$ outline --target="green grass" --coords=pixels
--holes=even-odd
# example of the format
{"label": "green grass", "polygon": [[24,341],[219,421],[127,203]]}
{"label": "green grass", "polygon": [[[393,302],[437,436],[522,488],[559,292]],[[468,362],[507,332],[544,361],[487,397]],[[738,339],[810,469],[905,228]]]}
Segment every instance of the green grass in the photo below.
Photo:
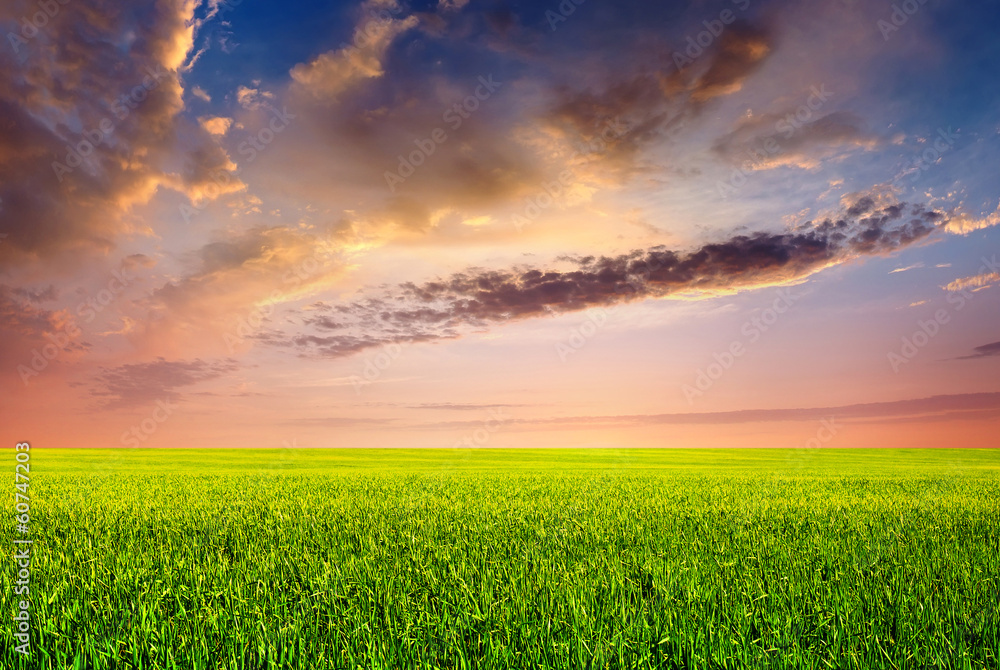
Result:
{"label": "green grass", "polygon": [[[995,450],[755,451],[594,450],[86,451],[34,450],[32,454],[32,657],[27,661],[12,651],[12,561],[5,561],[0,610],[0,668],[311,668],[999,668],[1000,657],[1000,452]],[[9,513],[2,526],[6,547],[15,535]]]}

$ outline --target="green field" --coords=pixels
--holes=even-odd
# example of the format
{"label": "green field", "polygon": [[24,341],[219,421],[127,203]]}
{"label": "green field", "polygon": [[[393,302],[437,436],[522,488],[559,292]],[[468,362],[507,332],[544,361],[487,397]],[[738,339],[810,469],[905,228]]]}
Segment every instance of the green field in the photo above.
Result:
{"label": "green field", "polygon": [[[31,579],[32,655],[28,660],[13,652],[14,562],[5,560],[0,608],[0,668],[789,668],[999,668],[1000,657],[1000,451],[918,450],[585,450],[91,451],[31,451],[31,534],[35,541]],[[12,509],[2,526],[8,548],[16,535]]]}

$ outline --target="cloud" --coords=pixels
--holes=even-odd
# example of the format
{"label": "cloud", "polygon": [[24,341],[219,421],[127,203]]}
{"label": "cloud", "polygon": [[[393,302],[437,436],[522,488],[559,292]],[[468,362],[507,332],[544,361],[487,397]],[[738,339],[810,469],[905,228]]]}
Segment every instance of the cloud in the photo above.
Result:
{"label": "cloud", "polygon": [[198,121],[207,132],[212,135],[221,136],[226,134],[233,122],[233,118],[210,116],[199,117]]}
{"label": "cloud", "polygon": [[[990,418],[1000,416],[1000,393],[972,393],[968,394],[940,395],[916,399],[828,407],[756,409],[731,411],[654,414],[580,416],[526,419],[509,419],[504,428],[527,430],[548,427],[620,428],[656,425],[725,425],[832,420],[834,424],[840,421],[867,423],[886,421],[935,421]],[[476,420],[427,423],[426,428],[458,428],[476,426]]]}
{"label": "cloud", "polygon": [[731,162],[746,164],[749,169],[762,170],[785,166],[809,169],[817,167],[824,161],[854,148],[873,149],[881,145],[883,140],[866,129],[861,119],[852,113],[844,111],[835,111],[804,122],[795,119],[795,110],[786,110],[777,113],[765,114],[742,120],[733,131],[715,141],[713,151]]}
{"label": "cloud", "polygon": [[433,332],[423,333],[411,328],[397,328],[395,332],[383,330],[377,335],[350,335],[320,336],[305,334],[295,336],[289,340],[281,332],[264,332],[253,337],[259,343],[288,347],[294,347],[309,355],[330,358],[347,356],[391,342],[403,342],[411,344],[425,343],[450,339],[456,339],[461,336],[456,332],[445,329],[438,329]]}
{"label": "cloud", "polygon": [[1000,356],[1000,341],[982,345],[974,348],[974,353],[966,356],[960,357],[959,360],[969,359],[973,359],[996,356]]}
{"label": "cloud", "polygon": [[974,276],[957,279],[944,286],[944,290],[955,292],[964,291],[968,289],[976,289],[990,286],[1000,281],[1000,275],[996,272],[985,272]]}
{"label": "cloud", "polygon": [[37,306],[43,302],[53,300],[57,297],[54,287],[50,286],[45,289],[35,291],[28,289],[0,284],[0,330],[15,334],[26,340],[39,341],[44,334],[51,334],[61,329],[69,319],[58,312],[47,310]]}
{"label": "cloud", "polygon": [[145,254],[138,253],[126,256],[121,263],[121,268],[124,270],[135,270],[141,267],[146,268],[150,268],[156,266],[156,261]]}
{"label": "cloud", "polygon": [[733,93],[741,90],[744,82],[759,67],[770,52],[772,47],[771,39],[765,30],[740,21],[732,26],[720,37],[718,50],[714,53],[707,69],[697,77],[689,88],[692,100],[696,102],[704,102],[713,98]]}
{"label": "cloud", "polygon": [[336,307],[340,323],[347,324],[346,332],[330,335],[303,334],[284,339],[270,335],[268,341],[327,356],[343,356],[390,341],[429,341],[460,336],[463,327],[483,328],[494,324],[646,299],[722,294],[799,281],[820,270],[861,257],[887,254],[928,237],[944,221],[944,214],[906,203],[878,206],[871,197],[861,197],[833,218],[807,223],[789,232],[741,234],[688,251],[673,251],[660,246],[611,257],[562,257],[564,267],[496,270],[472,269],[435,281],[401,284],[391,293]]}
{"label": "cloud", "polygon": [[538,152],[553,156],[558,169],[570,168],[579,179],[593,182],[607,181],[610,176],[620,181],[644,170],[639,158],[643,150],[662,141],[683,124],[685,108],[682,102],[672,100],[662,89],[662,73],[641,73],[594,90],[557,89],[548,109],[521,131]]}
{"label": "cloud", "polygon": [[139,305],[146,310],[137,336],[152,345],[170,346],[184,340],[188,346],[207,346],[212,343],[222,349],[226,335],[234,335],[241,319],[270,312],[275,304],[302,298],[334,285],[346,265],[340,255],[344,244],[338,224],[306,230],[291,226],[258,226],[206,243],[188,256],[189,271],[152,291]]}
{"label": "cloud", "polygon": [[[64,310],[52,310],[44,308],[41,304],[57,300],[58,293],[53,285],[39,290],[0,284],[0,365],[12,372],[16,369],[19,376],[30,367],[29,377],[20,377],[25,381],[50,363],[48,359],[69,360],[68,356],[82,354],[91,347],[88,343],[80,339],[81,334],[71,316]],[[5,377],[5,382],[11,382],[15,377]]]}
{"label": "cloud", "polygon": [[[76,0],[63,5],[36,37],[17,47],[0,50],[0,179],[0,227],[9,235],[0,247],[0,263],[25,263],[58,255],[73,259],[64,252],[108,252],[120,235],[136,231],[125,216],[132,207],[146,203],[161,186],[185,192],[201,188],[199,162],[219,166],[223,153],[206,135],[179,116],[184,106],[178,72],[193,41],[192,15],[196,4],[187,0],[161,0],[157,4]],[[176,172],[171,168],[178,151],[188,151],[189,170]],[[10,12],[5,4],[0,19],[17,19]]]}
{"label": "cloud", "polygon": [[475,411],[502,408],[506,408],[525,407],[527,405],[521,404],[497,403],[492,404],[472,403],[422,403],[405,406],[410,409],[420,409],[457,411]]}
{"label": "cloud", "polygon": [[644,171],[663,171],[660,161],[646,165],[641,159],[643,151],[673,137],[692,120],[705,112],[708,101],[739,91],[747,77],[759,67],[771,52],[772,39],[766,30],[741,22],[727,29],[710,54],[678,71],[674,64],[658,62],[655,58],[642,65],[632,64],[630,69],[619,73],[603,86],[577,90],[567,86],[556,86],[553,101],[526,133],[533,131],[542,135],[533,140],[543,151],[560,155],[564,159],[572,152],[568,166],[576,171],[578,178],[605,182],[610,175],[620,180]]}
{"label": "cloud", "polygon": [[191,90],[192,94],[197,98],[207,103],[211,102],[211,98],[209,94],[200,87],[198,86],[193,86]]}
{"label": "cloud", "polygon": [[947,227],[948,232],[961,235],[966,235],[973,232],[1000,225],[1000,205],[997,210],[990,214],[984,217],[975,217],[963,212],[958,212],[951,218]]}
{"label": "cloud", "polygon": [[235,360],[229,359],[207,362],[200,359],[171,361],[160,357],[151,362],[127,364],[103,370],[95,376],[91,396],[102,399],[101,405],[102,409],[115,409],[152,404],[159,400],[174,401],[180,399],[179,389],[221,377],[237,370],[239,366]]}
{"label": "cloud", "polygon": [[[251,111],[256,110],[267,104],[267,101],[275,99],[275,95],[271,92],[257,88],[253,88],[241,85],[237,89],[236,95],[238,103],[244,108]],[[253,81],[254,85],[259,87],[260,81]]]}
{"label": "cloud", "polygon": [[368,0],[361,5],[362,18],[354,32],[352,44],[339,49],[323,53],[310,62],[296,65],[290,72],[291,77],[298,86],[317,98],[332,101],[337,99],[345,92],[360,82],[368,79],[380,77],[384,74],[383,63],[388,48],[397,36],[417,25],[418,19],[413,15],[401,20],[393,18],[386,12],[385,18],[365,17],[375,9],[399,11],[398,3],[373,0]]}
{"label": "cloud", "polygon": [[465,7],[469,2],[469,0],[438,0],[437,9],[444,12],[457,11]]}

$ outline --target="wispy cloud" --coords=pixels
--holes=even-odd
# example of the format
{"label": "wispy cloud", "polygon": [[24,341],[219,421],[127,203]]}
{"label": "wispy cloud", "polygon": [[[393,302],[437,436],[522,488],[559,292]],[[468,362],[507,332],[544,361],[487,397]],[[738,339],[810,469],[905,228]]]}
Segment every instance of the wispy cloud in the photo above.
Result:
{"label": "wispy cloud", "polygon": [[1000,356],[1000,341],[975,347],[972,354],[965,356],[959,358],[961,359],[973,359],[996,356]]}
{"label": "wispy cloud", "polygon": [[995,283],[1000,282],[1000,275],[996,272],[988,272],[968,277],[957,279],[942,287],[948,291],[955,292],[964,291],[970,289],[977,289],[991,286]]}
{"label": "wispy cloud", "polygon": [[179,389],[225,376],[240,368],[236,360],[228,359],[210,362],[199,359],[170,361],[159,358],[151,362],[128,364],[104,370],[97,375],[91,396],[102,399],[101,406],[105,409],[114,409],[149,404],[159,400],[172,401],[180,398]]}

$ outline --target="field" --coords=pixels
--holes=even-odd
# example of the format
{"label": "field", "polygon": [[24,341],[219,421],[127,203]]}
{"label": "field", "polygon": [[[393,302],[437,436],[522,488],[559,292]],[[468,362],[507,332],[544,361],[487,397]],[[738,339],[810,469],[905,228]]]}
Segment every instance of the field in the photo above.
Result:
{"label": "field", "polygon": [[[1000,452],[995,450],[751,451],[645,450],[544,451],[456,450],[89,451],[35,449],[31,461],[31,537],[35,539],[31,579],[32,656],[27,660],[12,651],[13,561],[5,561],[0,623],[0,668],[860,668],[999,668],[1000,660]],[[13,513],[3,521],[4,544],[13,547]]]}

